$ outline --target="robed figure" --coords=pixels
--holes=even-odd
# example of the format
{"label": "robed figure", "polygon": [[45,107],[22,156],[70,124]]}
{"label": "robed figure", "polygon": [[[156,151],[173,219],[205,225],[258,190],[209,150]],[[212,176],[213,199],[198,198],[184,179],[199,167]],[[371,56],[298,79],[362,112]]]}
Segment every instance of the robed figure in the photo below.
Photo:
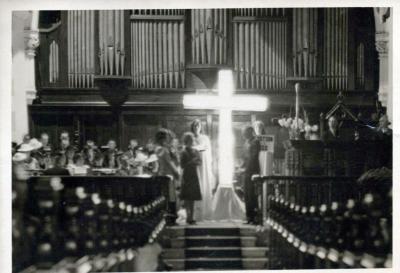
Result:
{"label": "robed figure", "polygon": [[212,203],[213,193],[215,189],[215,182],[212,170],[212,155],[211,144],[210,140],[208,136],[201,133],[201,121],[197,119],[192,122],[191,126],[191,130],[194,135],[194,144],[193,148],[197,150],[200,154],[201,163],[197,167],[197,171],[200,185],[202,200],[195,202],[194,213],[194,218],[196,221],[207,220],[211,220],[213,214],[211,206]]}

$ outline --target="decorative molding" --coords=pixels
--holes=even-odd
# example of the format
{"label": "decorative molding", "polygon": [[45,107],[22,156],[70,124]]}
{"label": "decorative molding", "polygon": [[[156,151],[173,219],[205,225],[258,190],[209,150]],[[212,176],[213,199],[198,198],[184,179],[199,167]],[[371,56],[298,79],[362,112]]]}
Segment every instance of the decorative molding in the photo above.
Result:
{"label": "decorative molding", "polygon": [[387,56],[389,48],[389,33],[385,32],[379,32],[381,33],[376,33],[376,43],[375,41],[376,48],[379,54],[379,57],[383,56]]}
{"label": "decorative molding", "polygon": [[39,31],[37,30],[27,30],[26,33],[27,42],[26,43],[26,49],[25,51],[28,57],[34,58],[36,55],[36,50],[40,44],[39,35]]}
{"label": "decorative molding", "polygon": [[37,91],[33,89],[29,89],[25,91],[26,93],[26,101],[28,105],[32,105],[33,101],[37,98]]}

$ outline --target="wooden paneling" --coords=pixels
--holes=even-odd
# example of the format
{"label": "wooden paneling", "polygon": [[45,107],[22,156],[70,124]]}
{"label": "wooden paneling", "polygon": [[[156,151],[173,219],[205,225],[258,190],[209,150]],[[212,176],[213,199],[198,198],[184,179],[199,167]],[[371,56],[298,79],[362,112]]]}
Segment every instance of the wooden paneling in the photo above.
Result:
{"label": "wooden paneling", "polygon": [[124,134],[121,136],[122,140],[122,149],[126,149],[129,144],[129,140],[133,138],[137,139],[139,145],[144,145],[150,140],[148,139],[153,139],[158,129],[162,127],[162,116],[154,115],[148,114],[150,115],[143,115],[127,114],[123,116],[122,120],[123,124],[123,128]]}
{"label": "wooden paneling", "polygon": [[118,144],[118,134],[117,121],[115,116],[111,115],[86,115],[80,117],[81,125],[81,131],[82,143],[84,143],[89,139],[93,140],[99,146],[106,145],[109,139],[113,139],[117,141]]}

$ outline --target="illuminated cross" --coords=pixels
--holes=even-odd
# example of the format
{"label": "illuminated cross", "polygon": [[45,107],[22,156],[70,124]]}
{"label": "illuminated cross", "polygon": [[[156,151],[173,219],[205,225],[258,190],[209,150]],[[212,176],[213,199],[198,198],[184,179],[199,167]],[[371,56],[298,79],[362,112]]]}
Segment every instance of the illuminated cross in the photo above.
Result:
{"label": "illuminated cross", "polygon": [[218,95],[202,95],[198,94],[194,95],[185,95],[183,101],[184,107],[192,109],[214,109],[219,110],[219,139],[218,143],[219,153],[218,167],[219,171],[219,186],[231,186],[233,183],[233,173],[234,169],[233,162],[233,149],[234,145],[233,141],[232,122],[232,110],[247,111],[265,111],[267,108],[267,98],[262,96],[252,95],[233,95],[233,78],[231,70],[220,70],[218,76]]}

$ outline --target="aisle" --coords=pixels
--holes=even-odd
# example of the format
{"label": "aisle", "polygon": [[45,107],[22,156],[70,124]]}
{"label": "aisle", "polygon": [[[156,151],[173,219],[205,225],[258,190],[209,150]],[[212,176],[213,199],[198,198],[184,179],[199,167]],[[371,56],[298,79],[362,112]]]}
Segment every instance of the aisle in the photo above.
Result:
{"label": "aisle", "polygon": [[173,227],[169,227],[167,231],[170,237],[170,245],[165,247],[162,254],[163,261],[172,266],[174,270],[218,270],[241,269],[266,269],[268,266],[268,247],[260,245],[254,226],[250,225],[242,224],[242,221],[205,221],[191,226],[181,225]]}

